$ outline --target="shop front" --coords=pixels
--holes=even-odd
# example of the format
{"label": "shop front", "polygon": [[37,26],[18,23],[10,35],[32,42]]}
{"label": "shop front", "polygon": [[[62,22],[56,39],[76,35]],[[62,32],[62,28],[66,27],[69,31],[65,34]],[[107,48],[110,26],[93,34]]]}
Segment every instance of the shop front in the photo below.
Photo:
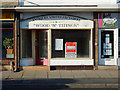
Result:
{"label": "shop front", "polygon": [[2,64],[5,65],[9,65],[12,60],[14,63],[15,59],[15,56],[14,58],[15,54],[15,50],[14,46],[15,38],[14,37],[15,33],[14,35],[15,29],[15,16],[14,12],[4,12],[0,14],[1,18],[0,16],[0,24],[1,24],[0,28],[0,32],[1,36],[0,36],[2,40],[0,41],[2,41],[0,45],[1,45],[2,49],[1,48],[2,52],[1,55],[0,60],[2,60]]}
{"label": "shop front", "polygon": [[36,14],[28,13],[21,13],[20,15],[21,19],[20,26],[20,34],[21,39],[20,40],[21,44],[20,52],[21,50],[20,66],[47,65],[45,66],[56,67],[60,67],[62,66],[69,67],[90,66],[94,66],[93,51],[93,14],[91,13],[71,13],[59,14],[51,13],[47,14],[43,13],[34,13]]}
{"label": "shop front", "polygon": [[99,13],[99,65],[117,65],[118,63],[118,13]]}

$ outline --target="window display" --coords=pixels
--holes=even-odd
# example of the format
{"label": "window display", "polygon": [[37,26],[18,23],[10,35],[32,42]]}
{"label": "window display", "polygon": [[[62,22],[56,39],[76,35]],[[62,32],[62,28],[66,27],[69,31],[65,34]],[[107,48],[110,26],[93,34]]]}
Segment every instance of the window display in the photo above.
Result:
{"label": "window display", "polygon": [[[2,30],[2,56],[3,60],[5,58],[14,58],[14,33],[13,26],[13,22],[9,22],[5,21],[7,22],[0,22],[0,25],[1,23],[2,27],[0,27]],[[7,49],[12,50],[10,54],[8,51],[9,50]],[[9,44],[8,45],[8,43],[9,43]],[[7,57],[8,56],[10,57]]]}
{"label": "window display", "polygon": [[113,58],[114,54],[114,48],[113,50],[114,44],[113,40],[114,41],[113,35],[113,31],[102,31],[101,34],[101,58]]}
{"label": "window display", "polygon": [[[65,58],[65,44],[68,42],[76,42],[76,50],[77,48],[76,53],[76,57],[70,57],[73,58],[87,58],[91,57],[91,30],[52,30],[52,58]],[[63,51],[62,49],[60,50],[56,50],[56,39],[63,39]],[[67,49],[74,49],[74,47],[68,46]],[[61,45],[62,48],[62,44],[58,44]]]}

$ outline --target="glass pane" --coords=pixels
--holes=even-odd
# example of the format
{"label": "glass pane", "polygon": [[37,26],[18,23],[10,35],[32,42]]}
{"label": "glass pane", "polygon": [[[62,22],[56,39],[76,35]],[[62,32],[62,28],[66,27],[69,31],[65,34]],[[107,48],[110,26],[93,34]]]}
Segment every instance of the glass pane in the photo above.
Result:
{"label": "glass pane", "polygon": [[47,32],[39,32],[38,35],[38,59],[47,59],[48,58],[47,55]]}
{"label": "glass pane", "polygon": [[[3,47],[3,42],[5,39],[6,38],[13,38],[13,29],[9,30],[4,29],[3,31],[2,29],[2,58],[6,58],[7,51],[6,50],[4,46]],[[12,49],[14,47],[13,45]]]}
{"label": "glass pane", "polygon": [[118,46],[119,50],[118,49],[119,53],[118,51],[119,55],[120,58],[120,28],[119,31],[119,42]]}
{"label": "glass pane", "polygon": [[[76,49],[77,51],[77,58],[89,58],[91,55],[91,40],[90,35],[91,37],[91,31],[89,30],[52,30],[52,58],[65,58],[65,46],[66,42],[76,42],[77,44],[77,49]],[[55,40],[58,39],[63,39],[63,50],[55,50]],[[72,50],[76,48],[74,46],[73,47],[69,46],[71,47],[68,46],[67,48]]]}
{"label": "glass pane", "polygon": [[113,58],[114,54],[114,40],[113,31],[101,31],[101,58]]}
{"label": "glass pane", "polygon": [[13,22],[0,22],[0,26],[2,25],[2,27],[1,26],[0,28],[9,28],[13,28]]}
{"label": "glass pane", "polygon": [[31,58],[32,56],[32,31],[28,30],[22,30],[22,58]]}

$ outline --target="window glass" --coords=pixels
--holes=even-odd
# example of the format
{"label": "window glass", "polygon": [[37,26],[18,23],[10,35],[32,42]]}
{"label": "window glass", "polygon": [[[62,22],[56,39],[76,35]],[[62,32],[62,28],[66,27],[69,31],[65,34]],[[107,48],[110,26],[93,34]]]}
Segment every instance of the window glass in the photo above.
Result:
{"label": "window glass", "polygon": [[[0,22],[0,28],[9,28],[13,28],[13,22]],[[1,27],[1,26],[2,26],[3,27]]]}
{"label": "window glass", "polygon": [[118,43],[119,47],[118,46],[119,49],[119,51],[118,49],[119,53],[119,57],[120,57],[120,28],[119,30],[119,45]]}
{"label": "window glass", "polygon": [[[13,38],[13,29],[3,29],[2,32],[2,58],[6,58],[7,51],[5,47],[3,46],[3,42],[5,39],[6,38]],[[14,49],[13,47],[15,46],[11,47]],[[13,42],[14,42],[14,41],[13,40]]]}
{"label": "window glass", "polygon": [[32,56],[32,31],[28,30],[22,30],[22,58],[31,58]]}
{"label": "window glass", "polygon": [[[3,46],[3,42],[6,38],[15,40],[13,39],[14,37],[14,30],[13,26],[14,22],[7,21],[3,21],[1,22],[0,23],[0,28],[2,31],[2,57],[3,59],[6,58],[7,50],[5,49],[8,49]],[[12,49],[14,49],[14,47],[13,45],[12,48]],[[13,43],[14,44],[14,40]],[[14,54],[14,50],[13,51]]]}
{"label": "window glass", "polygon": [[47,52],[47,32],[38,32],[38,59],[47,59],[48,58],[47,55],[48,57]]}
{"label": "window glass", "polygon": [[101,58],[113,58],[114,56],[114,35],[113,37],[114,32],[112,31],[101,31]]}
{"label": "window glass", "polygon": [[[52,30],[52,58],[65,58],[65,52],[66,52],[65,48],[65,44],[68,42],[75,42],[77,43],[76,47],[77,57],[75,58],[87,58],[91,57],[91,37],[90,39],[91,34],[91,30]],[[59,44],[58,43],[58,47],[63,48],[64,49],[56,50],[55,48],[57,44],[55,43],[56,39],[60,39],[64,41],[63,42],[63,44],[61,44],[62,43],[62,42]],[[67,46],[68,51],[74,52],[75,46]],[[61,47],[59,46],[61,45]]]}

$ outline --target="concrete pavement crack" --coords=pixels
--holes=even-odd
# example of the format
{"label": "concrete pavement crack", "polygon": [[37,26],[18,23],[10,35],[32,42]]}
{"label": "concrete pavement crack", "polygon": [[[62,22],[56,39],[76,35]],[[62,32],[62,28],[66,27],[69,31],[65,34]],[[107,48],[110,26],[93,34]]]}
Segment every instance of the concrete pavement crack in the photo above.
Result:
{"label": "concrete pavement crack", "polygon": [[21,76],[21,80],[22,79],[24,72],[24,70]]}

